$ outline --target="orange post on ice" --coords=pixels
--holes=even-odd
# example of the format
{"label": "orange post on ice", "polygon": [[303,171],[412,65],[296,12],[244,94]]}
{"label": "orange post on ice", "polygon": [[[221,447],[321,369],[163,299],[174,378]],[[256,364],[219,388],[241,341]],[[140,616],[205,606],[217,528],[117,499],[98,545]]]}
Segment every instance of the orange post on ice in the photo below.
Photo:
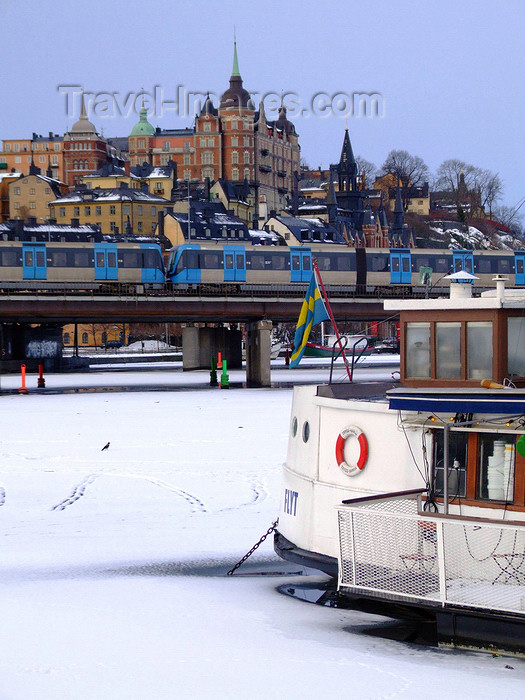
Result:
{"label": "orange post on ice", "polygon": [[218,368],[222,368],[222,356],[221,352],[218,352],[218,357],[217,366]]}
{"label": "orange post on ice", "polygon": [[21,368],[21,387],[17,391],[21,394],[27,394],[28,392],[26,386],[26,365],[22,363]]}
{"label": "orange post on ice", "polygon": [[39,364],[39,376],[37,380],[37,387],[40,388],[45,388],[45,380],[43,376],[43,364]]}

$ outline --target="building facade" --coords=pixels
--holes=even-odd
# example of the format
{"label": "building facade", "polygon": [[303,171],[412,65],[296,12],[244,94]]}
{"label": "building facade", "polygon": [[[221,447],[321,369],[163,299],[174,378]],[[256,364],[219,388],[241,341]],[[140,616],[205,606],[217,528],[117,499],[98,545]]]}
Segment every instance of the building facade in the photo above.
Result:
{"label": "building facade", "polygon": [[185,180],[214,181],[221,179],[236,183],[247,182],[253,194],[255,226],[265,220],[269,211],[279,211],[288,205],[293,194],[294,174],[300,170],[300,150],[298,134],[286,114],[286,108],[282,105],[276,121],[266,119],[263,101],[257,109],[244,85],[239,69],[236,45],[234,45],[233,67],[228,89],[223,93],[219,105],[215,106],[208,96],[195,119],[193,129],[167,130],[155,129],[147,120],[147,112],[143,107],[139,120],[129,137],[129,158],[132,166],[145,162],[154,166],[167,164],[171,159],[176,163],[179,177]]}

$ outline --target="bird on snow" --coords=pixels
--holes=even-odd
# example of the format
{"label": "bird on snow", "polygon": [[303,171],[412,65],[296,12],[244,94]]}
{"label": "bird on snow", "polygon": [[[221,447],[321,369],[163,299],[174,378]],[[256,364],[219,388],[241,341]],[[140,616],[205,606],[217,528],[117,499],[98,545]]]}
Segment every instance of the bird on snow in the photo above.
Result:
{"label": "bird on snow", "polygon": [[108,443],[103,447],[101,451],[107,450],[109,448],[110,444],[110,442],[106,442]]}

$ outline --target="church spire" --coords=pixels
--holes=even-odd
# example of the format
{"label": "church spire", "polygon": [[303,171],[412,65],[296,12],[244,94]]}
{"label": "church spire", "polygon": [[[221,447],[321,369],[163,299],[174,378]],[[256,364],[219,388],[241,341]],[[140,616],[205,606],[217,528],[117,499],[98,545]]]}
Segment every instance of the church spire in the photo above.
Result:
{"label": "church spire", "polygon": [[231,77],[240,77],[240,75],[238,61],[236,42],[236,38],[234,41],[234,49],[233,62],[232,73]]}
{"label": "church spire", "polygon": [[346,127],[340,159],[337,169],[339,182],[339,191],[355,191],[357,188],[357,166],[352,149],[348,129]]}

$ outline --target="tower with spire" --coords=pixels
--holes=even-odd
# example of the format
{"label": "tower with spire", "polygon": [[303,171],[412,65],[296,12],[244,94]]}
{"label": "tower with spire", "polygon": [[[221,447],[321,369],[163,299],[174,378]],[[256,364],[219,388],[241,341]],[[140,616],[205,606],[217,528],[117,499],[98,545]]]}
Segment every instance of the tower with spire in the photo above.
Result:
{"label": "tower with spire", "polygon": [[64,139],[64,181],[70,187],[77,185],[82,177],[93,173],[100,169],[104,163],[111,159],[111,152],[107,140],[98,133],[94,125],[88,120],[84,94],[81,93],[81,107],[79,119],[73,125],[70,131],[65,134]]}

